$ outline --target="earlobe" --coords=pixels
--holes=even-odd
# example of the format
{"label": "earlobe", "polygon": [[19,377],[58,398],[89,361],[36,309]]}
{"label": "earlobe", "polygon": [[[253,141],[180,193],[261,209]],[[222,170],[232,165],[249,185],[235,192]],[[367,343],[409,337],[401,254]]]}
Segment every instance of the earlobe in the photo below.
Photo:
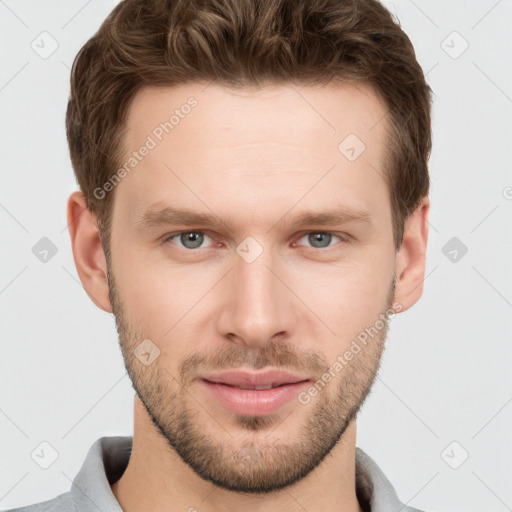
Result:
{"label": "earlobe", "polygon": [[97,306],[107,312],[112,313],[109,295],[106,260],[97,225],[96,215],[87,208],[83,194],[79,191],[75,191],[70,195],[67,205],[67,214],[68,228],[70,233],[73,256],[79,277],[88,295]]}
{"label": "earlobe", "polygon": [[400,249],[396,257],[396,283],[394,301],[400,303],[402,307],[401,311],[407,310],[418,301],[422,294],[425,275],[426,259],[426,252],[428,237],[428,218],[430,206],[430,201],[428,197],[424,197],[421,203],[405,222],[403,241]]}

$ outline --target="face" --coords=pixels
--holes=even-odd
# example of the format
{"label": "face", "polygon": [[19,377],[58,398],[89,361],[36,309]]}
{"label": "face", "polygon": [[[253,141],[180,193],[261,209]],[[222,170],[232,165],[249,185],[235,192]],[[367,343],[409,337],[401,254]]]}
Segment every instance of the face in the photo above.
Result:
{"label": "face", "polygon": [[[368,87],[328,86],[313,88],[280,85],[234,91],[212,84],[190,84],[177,87],[144,89],[134,98],[127,121],[126,160],[138,150],[137,163],[116,186],[112,224],[111,259],[108,263],[109,295],[116,321],[125,364],[136,391],[154,425],[169,444],[199,476],[223,488],[243,492],[267,492],[289,486],[314,470],[336,445],[362,405],[378,370],[393,300],[395,261],[390,202],[383,169],[386,109]],[[271,369],[288,371],[306,382],[285,386],[286,392],[277,400],[275,391],[228,389],[228,385],[207,383],[206,378],[229,369],[260,373]],[[175,113],[171,128],[164,124]]]}

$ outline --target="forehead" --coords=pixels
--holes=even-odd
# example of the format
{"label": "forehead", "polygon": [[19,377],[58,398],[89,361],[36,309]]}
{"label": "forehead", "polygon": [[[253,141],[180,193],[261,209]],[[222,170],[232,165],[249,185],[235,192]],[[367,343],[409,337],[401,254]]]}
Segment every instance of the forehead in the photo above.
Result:
{"label": "forehead", "polygon": [[[267,140],[307,145],[316,137],[323,135],[329,142],[339,140],[349,133],[354,133],[365,142],[371,142],[374,128],[381,127],[374,133],[377,137],[385,126],[383,119],[387,110],[386,105],[368,84],[335,84],[312,87],[299,86],[289,83],[269,85],[261,88],[249,87],[233,89],[213,83],[191,83],[168,87],[146,87],[137,93],[131,103],[127,118],[128,133],[125,142],[128,149],[134,147],[148,135],[166,144],[179,137],[181,146],[189,134],[194,138],[188,139],[189,145],[250,143]],[[173,137],[165,137],[172,133]]]}
{"label": "forehead", "polygon": [[171,205],[185,194],[196,206],[201,206],[200,198],[209,197],[210,204],[216,204],[218,214],[223,206],[223,197],[245,196],[237,205],[249,209],[269,203],[286,191],[293,202],[322,177],[322,183],[314,186],[315,190],[307,196],[312,202],[315,195],[331,191],[336,187],[348,197],[358,195],[361,207],[373,201],[376,195],[386,194],[383,166],[387,129],[386,106],[370,87],[364,84],[305,87],[289,84],[270,85],[259,89],[252,87],[230,89],[217,84],[192,83],[169,87],[145,87],[134,97],[128,113],[124,163],[130,158],[136,161],[118,187],[133,211],[140,214],[146,207],[157,202]]}

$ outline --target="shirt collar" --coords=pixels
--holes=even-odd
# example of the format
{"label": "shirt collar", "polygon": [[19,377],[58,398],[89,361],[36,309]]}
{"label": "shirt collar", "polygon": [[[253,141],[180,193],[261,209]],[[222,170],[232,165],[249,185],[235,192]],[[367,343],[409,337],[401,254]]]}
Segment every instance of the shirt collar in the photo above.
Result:
{"label": "shirt collar", "polygon": [[[81,468],[72,483],[71,494],[78,512],[123,512],[112,491],[110,486],[121,477],[127,466],[130,456],[133,436],[109,436],[99,438],[91,447]],[[356,447],[355,457],[356,461],[356,492],[362,508],[367,512],[422,512],[417,509],[406,506],[399,499],[392,485],[378,466],[361,448]]]}

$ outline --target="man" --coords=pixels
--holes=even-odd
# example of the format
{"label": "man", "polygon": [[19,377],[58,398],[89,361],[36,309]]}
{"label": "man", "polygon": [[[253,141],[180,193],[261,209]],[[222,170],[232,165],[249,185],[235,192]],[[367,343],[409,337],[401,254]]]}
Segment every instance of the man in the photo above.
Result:
{"label": "man", "polygon": [[356,416],[373,385],[379,366],[390,318],[416,304],[422,293],[428,232],[431,91],[416,60],[411,43],[387,10],[376,1],[320,0],[126,0],[120,3],[78,54],[73,65],[66,123],[71,156],[80,189],[68,198],[68,216],[74,260],[84,288],[96,306],[115,315],[122,354],[135,391],[133,437],[103,437],[93,445],[69,492],[21,510],[130,511],[345,511],[416,511],[402,503],[378,465],[356,445]]}

